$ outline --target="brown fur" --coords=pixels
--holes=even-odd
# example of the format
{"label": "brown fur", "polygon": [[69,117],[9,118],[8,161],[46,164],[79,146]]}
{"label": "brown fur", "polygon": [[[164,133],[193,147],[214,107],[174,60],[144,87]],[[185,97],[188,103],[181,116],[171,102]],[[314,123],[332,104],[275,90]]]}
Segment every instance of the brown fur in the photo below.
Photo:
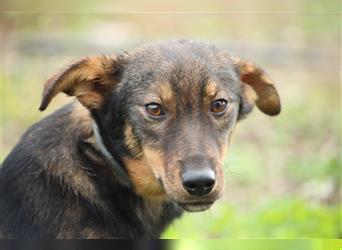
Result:
{"label": "brown fur", "polygon": [[171,85],[167,82],[163,83],[160,83],[155,87],[157,91],[160,96],[161,100],[166,103],[171,103],[173,102],[174,94],[172,90]]}
{"label": "brown fur", "polygon": [[113,72],[113,68],[118,59],[114,57],[106,56],[96,56],[98,57],[84,58],[77,61],[70,66],[50,78],[46,83],[40,108],[40,110],[44,110],[48,105],[54,96],[61,92],[65,93],[72,96],[76,96],[83,105],[89,109],[98,109],[103,103],[106,96],[115,85],[115,72]]}
{"label": "brown fur", "polygon": [[138,140],[134,134],[133,131],[132,125],[128,124],[127,123],[124,129],[125,144],[134,158],[138,158],[142,156],[142,149],[140,145]]}
{"label": "brown fur", "polygon": [[162,171],[164,164],[162,158],[158,152],[152,149],[144,148],[144,156],[137,159],[128,158],[124,159],[130,178],[137,193],[144,197],[151,199],[163,200],[166,199],[165,192],[163,187],[157,177]]}
{"label": "brown fur", "polygon": [[217,93],[218,87],[217,83],[216,83],[213,81],[209,81],[205,88],[205,96],[211,98],[215,97],[215,96]]}
{"label": "brown fur", "polygon": [[[275,115],[279,114],[281,106],[280,105],[280,100],[277,92],[274,86],[274,82],[270,79],[262,69],[258,67],[254,64],[248,61],[243,60],[239,58],[232,58],[233,62],[237,67],[240,74],[241,80],[242,82],[246,83],[252,87],[256,93],[258,97],[256,101],[257,107],[262,111],[270,115]],[[245,90],[248,91],[248,89]]]}

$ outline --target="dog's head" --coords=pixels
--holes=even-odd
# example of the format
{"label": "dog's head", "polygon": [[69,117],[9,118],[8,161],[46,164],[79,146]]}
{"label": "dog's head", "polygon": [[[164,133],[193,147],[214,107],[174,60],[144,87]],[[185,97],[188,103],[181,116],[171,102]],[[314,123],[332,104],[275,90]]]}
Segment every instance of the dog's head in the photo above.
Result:
{"label": "dog's head", "polygon": [[137,193],[142,196],[154,199],[170,199],[189,211],[198,211],[207,209],[222,193],[224,180],[223,176],[222,163],[234,127],[237,121],[251,111],[254,104],[263,112],[269,115],[277,115],[280,111],[279,97],[272,81],[259,67],[250,62],[232,57],[222,49],[202,43],[185,40],[176,40],[142,47],[131,53],[118,56],[103,56],[81,59],[47,81],[40,110],[44,110],[55,95],[60,92],[75,96],[91,113],[99,128],[102,139],[109,153],[123,160],[123,164]]}

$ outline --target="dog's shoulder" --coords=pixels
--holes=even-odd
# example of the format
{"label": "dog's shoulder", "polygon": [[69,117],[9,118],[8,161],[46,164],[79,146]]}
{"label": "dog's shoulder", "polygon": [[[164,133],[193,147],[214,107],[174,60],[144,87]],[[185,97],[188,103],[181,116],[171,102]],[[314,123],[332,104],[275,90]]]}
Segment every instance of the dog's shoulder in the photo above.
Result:
{"label": "dog's shoulder", "polygon": [[89,111],[77,102],[73,102],[64,106],[30,127],[23,136],[21,140],[23,142],[29,141],[32,142],[32,139],[39,140],[39,143],[35,143],[34,146],[40,146],[44,145],[48,143],[52,143],[57,145],[57,141],[60,142],[66,142],[66,140],[70,140],[80,136],[84,137],[91,133],[92,120],[90,116]]}
{"label": "dog's shoulder", "polygon": [[77,143],[80,137],[85,135],[91,133],[91,119],[87,110],[79,106],[81,104],[73,103],[65,106],[54,112],[45,118],[34,124],[25,132],[15,147],[3,162],[3,166],[6,170],[7,167],[16,167],[17,172],[22,165],[33,162],[36,164],[28,164],[35,166],[42,164],[42,165],[53,164],[54,161],[59,162],[63,162],[63,157],[72,158],[70,155],[77,149]]}
{"label": "dog's shoulder", "polygon": [[[76,228],[83,211],[78,204],[81,200],[85,203],[93,204],[96,208],[105,207],[100,199],[99,191],[92,177],[79,153],[79,146],[85,138],[92,136],[92,120],[87,110],[77,103],[72,103],[61,108],[29,128],[11,153],[7,156],[0,170],[0,189],[4,194],[0,200],[0,231],[4,230],[5,237],[31,235],[49,235],[53,237],[58,237],[57,233],[64,226],[58,220],[69,221],[74,221]],[[34,223],[41,223],[41,227],[36,233]],[[27,228],[20,226],[26,223],[32,224]],[[76,235],[71,227],[68,232]]]}
{"label": "dog's shoulder", "polygon": [[7,157],[3,163],[2,172],[2,176],[8,172],[14,172],[18,176],[29,173],[34,173],[37,175],[44,173],[50,176],[65,178],[69,175],[72,176],[77,176],[77,172],[83,173],[80,167],[82,164],[79,153],[79,146],[85,139],[92,136],[92,120],[88,111],[77,102],[66,105],[30,127],[24,134],[14,149]]}

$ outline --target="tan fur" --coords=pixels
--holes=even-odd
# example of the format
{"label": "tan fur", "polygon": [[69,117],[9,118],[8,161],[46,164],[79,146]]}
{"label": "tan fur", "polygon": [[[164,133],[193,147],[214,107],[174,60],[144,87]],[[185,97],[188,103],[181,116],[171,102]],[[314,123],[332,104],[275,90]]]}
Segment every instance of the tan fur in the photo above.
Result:
{"label": "tan fur", "polygon": [[164,105],[162,106],[168,107],[166,108],[174,113],[176,109],[176,105],[174,101],[174,93],[170,84],[171,83],[165,82],[154,82],[150,87],[149,91],[151,94],[146,95],[144,99],[145,104],[146,103],[150,103],[154,102]]}
{"label": "tan fur", "polygon": [[72,96],[76,96],[83,105],[88,108],[93,109],[99,108],[102,104],[105,96],[115,83],[112,78],[111,73],[115,64],[115,58],[107,56],[98,56],[96,57],[86,58],[79,60],[52,77],[47,81],[44,89],[43,98],[40,108],[40,110],[44,110],[48,105],[54,96],[61,92],[65,93]]}
{"label": "tan fur", "polygon": [[173,92],[170,84],[168,83],[158,84],[158,91],[162,100],[167,103],[168,102],[172,102],[173,98]]}
{"label": "tan fur", "polygon": [[210,97],[212,98],[216,95],[218,90],[218,86],[216,82],[212,81],[210,81],[206,84],[205,89],[205,95],[206,97]]}
{"label": "tan fur", "polygon": [[232,57],[233,63],[237,68],[240,74],[241,80],[242,82],[250,85],[254,90],[257,96],[256,104],[259,109],[263,112],[270,115],[276,115],[280,112],[281,106],[279,97],[274,85],[273,81],[269,78],[263,70],[252,63],[241,59],[240,58]]}
{"label": "tan fur", "polygon": [[143,156],[137,159],[125,158],[124,160],[128,173],[137,193],[143,197],[155,199],[162,200],[166,199],[166,194],[159,180],[157,179],[164,167],[164,164],[160,155],[157,151],[152,149],[144,148],[143,152],[144,152]]}
{"label": "tan fur", "polygon": [[244,99],[244,101],[248,103],[250,105],[254,105],[254,104],[258,97],[257,96],[255,92],[251,86],[246,84],[244,84],[241,89],[242,93],[241,94],[243,95]]}
{"label": "tan fur", "polygon": [[205,109],[202,111],[206,113],[210,108],[211,104],[214,100],[215,97],[218,93],[218,87],[217,83],[213,81],[209,81],[206,85],[204,89],[203,101],[204,105],[203,108]]}
{"label": "tan fur", "polygon": [[133,155],[134,157],[138,157],[137,158],[142,156],[142,149],[138,141],[133,132],[133,129],[131,125],[127,123],[124,129],[125,144],[130,151]]}

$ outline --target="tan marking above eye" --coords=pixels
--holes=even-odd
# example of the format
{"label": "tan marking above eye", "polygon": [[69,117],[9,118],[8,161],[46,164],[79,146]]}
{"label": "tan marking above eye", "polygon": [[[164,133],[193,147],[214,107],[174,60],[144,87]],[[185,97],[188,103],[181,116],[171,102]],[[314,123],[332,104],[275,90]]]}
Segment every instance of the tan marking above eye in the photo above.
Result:
{"label": "tan marking above eye", "polygon": [[213,81],[209,81],[205,87],[205,94],[206,96],[211,97],[215,96],[217,93],[218,88],[217,83]]}
{"label": "tan marking above eye", "polygon": [[165,102],[169,102],[173,100],[174,98],[172,97],[174,97],[172,89],[170,84],[168,83],[162,83],[164,84],[160,84],[158,88],[158,92],[160,92],[160,96],[163,101]]}
{"label": "tan marking above eye", "polygon": [[172,102],[174,99],[174,93],[170,84],[171,83],[165,82],[154,82],[154,84],[153,82],[148,90],[148,93],[150,93],[145,96],[145,102],[154,102],[161,103],[161,102],[165,103]]}

